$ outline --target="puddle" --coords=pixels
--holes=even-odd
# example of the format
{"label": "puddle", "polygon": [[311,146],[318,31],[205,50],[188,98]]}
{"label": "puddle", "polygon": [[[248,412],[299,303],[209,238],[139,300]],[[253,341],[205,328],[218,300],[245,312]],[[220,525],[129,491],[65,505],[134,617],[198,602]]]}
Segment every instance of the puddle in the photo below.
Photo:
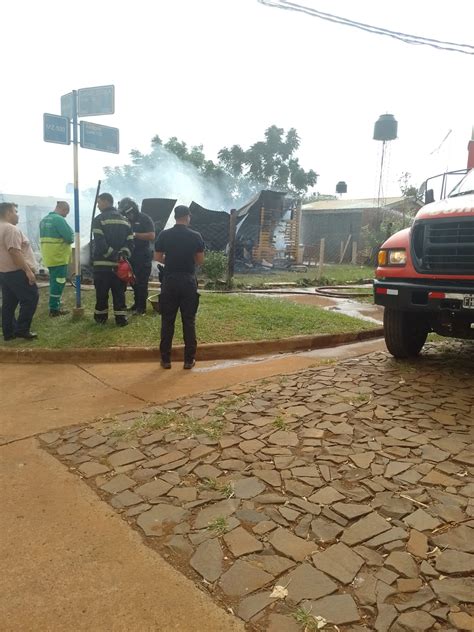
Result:
{"label": "puddle", "polygon": [[[295,291],[283,290],[264,290],[250,293],[254,296],[265,296],[275,298],[281,298],[293,301],[301,304],[319,307],[328,311],[335,311],[342,314],[368,322],[379,325],[383,322],[383,308],[368,302],[360,302],[352,298],[342,298],[331,295],[329,291],[325,292],[324,295],[315,293],[315,287],[309,288],[299,288]],[[356,286],[368,290],[370,286]],[[352,290],[349,286],[348,291]]]}

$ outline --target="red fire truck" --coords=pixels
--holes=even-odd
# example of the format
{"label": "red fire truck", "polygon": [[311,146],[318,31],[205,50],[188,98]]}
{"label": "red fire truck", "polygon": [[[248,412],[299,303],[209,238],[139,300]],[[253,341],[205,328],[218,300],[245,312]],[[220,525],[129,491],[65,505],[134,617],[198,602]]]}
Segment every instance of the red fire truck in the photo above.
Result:
{"label": "red fire truck", "polygon": [[[430,332],[434,332],[443,336],[466,339],[474,339],[474,135],[469,144],[468,169],[442,174],[429,179],[423,186],[425,205],[419,210],[411,227],[396,233],[385,242],[379,251],[374,290],[375,303],[384,306],[384,331],[387,348],[392,355],[398,358],[408,358],[419,354]],[[446,195],[448,183],[453,176],[461,181]],[[435,201],[435,183],[440,183],[440,199]]]}

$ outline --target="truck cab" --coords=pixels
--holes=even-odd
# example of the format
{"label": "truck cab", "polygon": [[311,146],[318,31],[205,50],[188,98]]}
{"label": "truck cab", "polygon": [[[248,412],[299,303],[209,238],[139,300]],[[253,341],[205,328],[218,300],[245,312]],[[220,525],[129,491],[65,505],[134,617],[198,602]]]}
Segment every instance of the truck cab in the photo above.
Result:
{"label": "truck cab", "polygon": [[[408,358],[419,354],[430,332],[449,337],[468,339],[474,339],[474,163],[474,141],[470,141],[468,169],[451,172],[429,179],[422,188],[426,204],[418,211],[412,226],[393,235],[380,247],[374,285],[374,303],[384,306],[384,332],[387,348],[392,355],[398,358]],[[447,194],[449,179],[457,176],[458,182]],[[437,180],[441,199],[435,200],[435,188],[431,185]]]}

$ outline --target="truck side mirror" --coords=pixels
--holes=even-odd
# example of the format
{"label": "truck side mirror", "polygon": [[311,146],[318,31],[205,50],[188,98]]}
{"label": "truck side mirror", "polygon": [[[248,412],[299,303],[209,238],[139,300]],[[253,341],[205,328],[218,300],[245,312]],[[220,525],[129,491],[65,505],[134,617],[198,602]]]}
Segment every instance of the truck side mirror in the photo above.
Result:
{"label": "truck side mirror", "polygon": [[432,189],[427,189],[425,192],[424,203],[427,204],[431,203],[435,201],[434,192],[434,190]]}

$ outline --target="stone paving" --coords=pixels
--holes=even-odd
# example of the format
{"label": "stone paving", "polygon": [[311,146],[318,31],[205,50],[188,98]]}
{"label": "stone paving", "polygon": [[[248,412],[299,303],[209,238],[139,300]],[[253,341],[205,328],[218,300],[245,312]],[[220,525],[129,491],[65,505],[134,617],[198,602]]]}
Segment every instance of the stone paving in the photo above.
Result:
{"label": "stone paving", "polygon": [[295,632],[302,629],[399,631],[448,630],[474,630],[474,362],[473,345],[450,344],[450,351],[443,345],[431,345],[421,360],[400,363],[381,353],[306,370],[299,373],[243,385],[100,422],[41,435],[42,444],[88,482],[124,519],[143,534],[145,541],[247,623],[248,630]]}

